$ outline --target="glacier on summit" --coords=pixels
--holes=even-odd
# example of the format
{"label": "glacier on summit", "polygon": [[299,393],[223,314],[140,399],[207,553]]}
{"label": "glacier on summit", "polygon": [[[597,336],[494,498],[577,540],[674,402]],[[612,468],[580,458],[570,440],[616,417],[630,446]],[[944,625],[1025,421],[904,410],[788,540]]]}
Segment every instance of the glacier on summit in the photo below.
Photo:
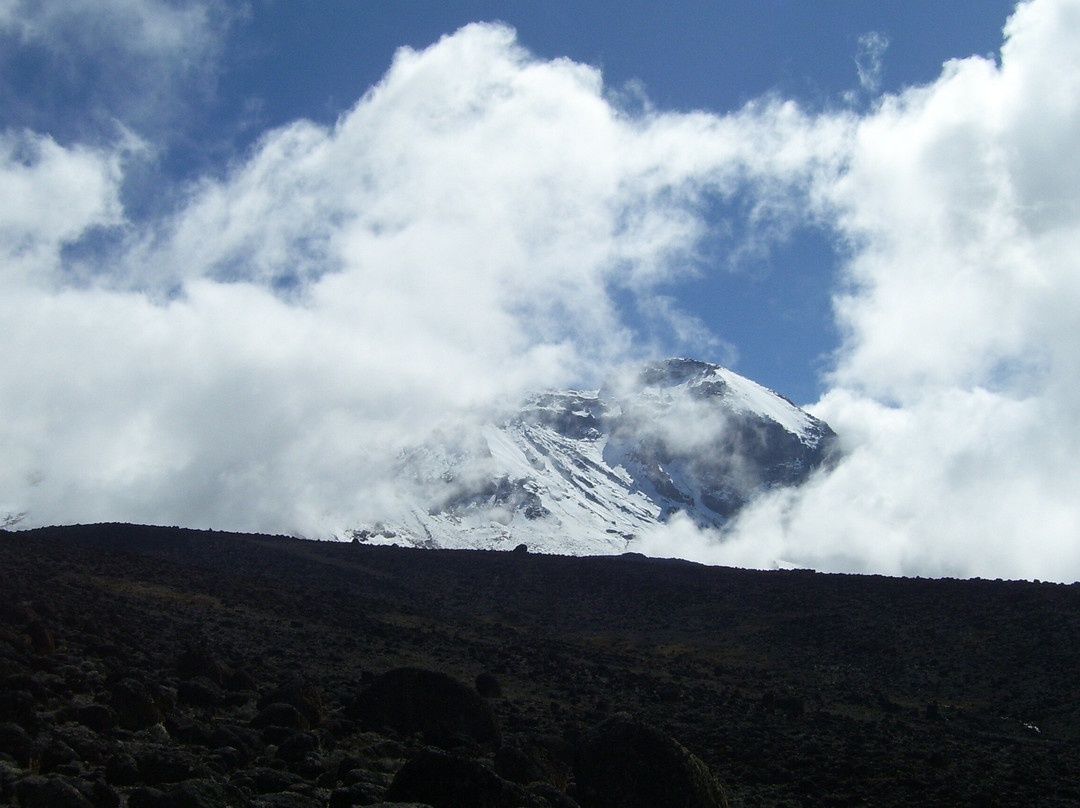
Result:
{"label": "glacier on summit", "polygon": [[836,435],[830,427],[781,396],[721,366],[690,359],[672,359],[651,363],[595,391],[546,392],[532,395],[509,417],[403,452],[397,469],[401,488],[423,493],[390,518],[346,530],[344,538],[363,542],[437,548],[513,549],[521,543],[538,552],[584,555],[632,551],[635,537],[680,513],[701,527],[721,528],[751,499],[769,488],[802,484],[816,468],[830,465],[838,451]]}

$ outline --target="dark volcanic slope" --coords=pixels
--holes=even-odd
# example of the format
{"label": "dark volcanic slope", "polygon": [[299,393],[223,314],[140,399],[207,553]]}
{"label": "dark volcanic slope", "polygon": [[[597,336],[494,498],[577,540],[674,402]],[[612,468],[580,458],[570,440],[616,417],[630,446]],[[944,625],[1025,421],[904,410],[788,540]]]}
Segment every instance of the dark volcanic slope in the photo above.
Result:
{"label": "dark volcanic slope", "polygon": [[[503,692],[491,701],[504,734],[543,732],[573,739],[614,711],[626,711],[670,733],[709,765],[725,785],[735,806],[1078,805],[1080,795],[1080,587],[1018,582],[944,581],[734,570],[632,556],[581,558],[467,551],[423,551],[186,530],[108,525],[0,533],[0,674],[5,690],[27,690],[30,671],[53,677],[37,696],[39,715],[60,721],[76,704],[96,701],[110,682],[132,671],[175,689],[177,659],[192,644],[203,644],[232,668],[246,672],[260,695],[300,673],[319,689],[328,718],[352,701],[364,672],[378,673],[406,664],[434,668],[471,683],[479,672],[493,673]],[[57,646],[31,648],[26,637],[39,617]],[[308,795],[316,805],[343,785],[324,774]],[[180,744],[183,721],[174,716],[164,726]],[[109,761],[66,763],[90,772]],[[227,766],[218,761],[215,776],[228,778]],[[348,721],[334,726],[347,737]]]}

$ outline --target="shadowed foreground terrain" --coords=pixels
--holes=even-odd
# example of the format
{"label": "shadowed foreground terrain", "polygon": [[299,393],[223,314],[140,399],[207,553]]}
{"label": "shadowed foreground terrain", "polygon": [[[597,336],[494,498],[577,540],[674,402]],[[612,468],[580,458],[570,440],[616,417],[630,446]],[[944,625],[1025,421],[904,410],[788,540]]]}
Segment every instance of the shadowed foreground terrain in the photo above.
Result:
{"label": "shadowed foreground terrain", "polygon": [[673,769],[720,780],[732,806],[1080,805],[1080,587],[1020,582],[932,580],[735,570],[633,556],[581,558],[470,551],[426,551],[177,529],[102,524],[0,534],[0,802],[39,806],[347,806],[393,802],[442,806],[631,806],[635,775],[657,784]]}

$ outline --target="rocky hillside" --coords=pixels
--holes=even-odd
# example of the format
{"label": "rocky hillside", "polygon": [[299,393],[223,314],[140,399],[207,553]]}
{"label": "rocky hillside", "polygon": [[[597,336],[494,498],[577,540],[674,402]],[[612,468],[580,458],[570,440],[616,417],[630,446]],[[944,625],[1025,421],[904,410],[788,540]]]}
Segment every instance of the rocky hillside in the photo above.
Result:
{"label": "rocky hillside", "polygon": [[1080,587],[1020,582],[929,580],[732,570],[630,555],[586,558],[478,551],[432,551],[161,528],[104,525],[0,533],[0,803],[24,806],[161,808],[394,805],[458,808],[698,806],[1073,806],[1080,802],[1080,702],[1074,675],[1080,664]]}

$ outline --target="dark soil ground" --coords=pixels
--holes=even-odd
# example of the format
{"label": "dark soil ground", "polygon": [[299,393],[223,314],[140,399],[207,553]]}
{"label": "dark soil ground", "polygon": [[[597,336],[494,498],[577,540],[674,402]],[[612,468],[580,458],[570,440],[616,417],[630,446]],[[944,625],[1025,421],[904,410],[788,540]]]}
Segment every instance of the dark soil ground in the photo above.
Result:
{"label": "dark soil ground", "polygon": [[[0,533],[0,802],[71,806],[357,805],[378,803],[405,762],[439,740],[364,728],[349,709],[361,691],[385,671],[410,665],[446,673],[471,686],[479,673],[500,692],[487,699],[505,739],[557,738],[569,749],[606,717],[621,711],[666,732],[706,763],[724,786],[732,806],[1080,806],[1080,587],[1023,582],[935,580],[735,570],[633,556],[580,558],[515,553],[416,550],[178,529],[104,525]],[[289,702],[317,712],[290,729],[258,718],[271,691],[300,677],[309,695]],[[148,693],[146,719],[127,714],[141,687]],[[495,747],[479,744],[468,753],[490,764]],[[554,786],[576,797],[572,781],[551,777]]]}

